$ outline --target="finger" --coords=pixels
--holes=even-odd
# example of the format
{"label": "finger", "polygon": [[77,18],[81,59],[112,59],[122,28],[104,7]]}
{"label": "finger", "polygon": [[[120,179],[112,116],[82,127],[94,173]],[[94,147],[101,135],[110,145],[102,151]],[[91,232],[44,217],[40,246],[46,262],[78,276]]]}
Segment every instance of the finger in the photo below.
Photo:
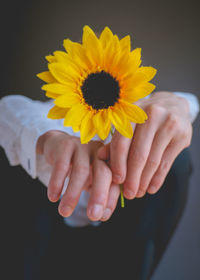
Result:
{"label": "finger", "polygon": [[103,161],[96,159],[93,166],[93,179],[90,198],[88,204],[87,212],[88,218],[94,221],[98,220],[102,217],[104,208],[107,202],[109,191],[110,186],[112,181],[112,175],[111,171],[104,161]]}
{"label": "finger", "polygon": [[141,197],[145,194],[151,180],[154,174],[158,168],[160,164],[163,154],[166,148],[171,141],[175,131],[172,127],[171,123],[168,118],[165,123],[159,128],[155,135],[147,161],[141,175],[140,183],[138,191],[136,197]]}
{"label": "finger", "polygon": [[107,203],[107,204],[103,212],[103,214],[101,218],[101,221],[106,221],[110,218],[113,213],[115,209],[116,208],[120,193],[120,186],[112,183],[110,187]]}
{"label": "finger", "polygon": [[83,190],[87,191],[91,188],[92,180],[93,180],[92,177],[93,176],[92,173],[92,166],[90,165],[89,175],[84,185],[83,186]]}
{"label": "finger", "polygon": [[133,199],[137,193],[139,186],[141,174],[147,160],[151,147],[155,133],[157,129],[158,123],[151,121],[148,120],[147,122],[141,125],[137,125],[133,139],[132,143],[131,144],[128,157],[127,170],[127,174],[126,179],[124,183],[124,196],[129,199]]}
{"label": "finger", "polygon": [[[123,183],[126,177],[127,165],[127,160],[130,144],[131,146],[131,139],[127,138],[123,136],[117,131],[115,131],[110,144],[110,167],[112,171],[112,178],[114,183],[119,184]],[[135,125],[134,123],[134,127],[135,129]]]}
{"label": "finger", "polygon": [[100,160],[104,160],[108,161],[110,158],[110,143],[105,145],[104,145],[100,147],[97,153],[97,155]]}
{"label": "finger", "polygon": [[58,211],[62,216],[67,217],[71,215],[79,200],[81,193],[84,188],[86,183],[88,180],[90,173],[90,165],[89,156],[87,150],[87,146],[85,146],[85,150],[83,146],[75,152],[73,160],[73,164],[69,182],[66,190],[60,202]]}
{"label": "finger", "polygon": [[164,182],[165,179],[175,159],[178,155],[183,149],[183,147],[184,146],[180,145],[180,141],[181,140],[177,141],[173,139],[167,147],[162,157],[161,162],[156,172],[151,180],[151,181],[147,190],[147,191],[149,194],[153,194],[157,192],[160,188]]}
{"label": "finger", "polygon": [[54,162],[50,179],[48,186],[48,197],[51,202],[57,202],[61,194],[64,184],[66,178],[69,172],[71,163],[71,160],[74,150],[71,146],[65,148],[65,152],[64,152],[60,155],[61,154],[57,154],[57,158]]}

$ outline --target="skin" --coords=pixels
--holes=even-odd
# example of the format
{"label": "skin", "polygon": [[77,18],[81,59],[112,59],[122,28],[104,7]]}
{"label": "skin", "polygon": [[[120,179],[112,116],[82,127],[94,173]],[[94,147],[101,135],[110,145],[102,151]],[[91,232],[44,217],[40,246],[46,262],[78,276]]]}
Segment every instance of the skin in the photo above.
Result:
{"label": "skin", "polygon": [[145,193],[154,194],[160,189],[175,159],[182,150],[190,145],[192,136],[192,125],[189,118],[189,105],[185,99],[177,96],[170,92],[156,92],[151,98],[141,100],[135,103],[139,106],[144,109],[148,116],[148,120],[143,124],[134,125],[134,135],[132,139],[125,138],[115,131],[111,144],[106,147],[102,147],[99,151],[99,158],[106,158],[109,153],[110,161],[110,166],[113,176],[113,182],[119,184],[123,183],[124,195],[127,199],[132,199],[136,197],[143,197]]}
{"label": "skin", "polygon": [[44,155],[45,159],[52,167],[51,177],[48,186],[48,190],[47,194],[50,201],[55,202],[59,201],[64,184],[65,179],[69,174],[70,178],[68,186],[60,201],[58,209],[59,213],[64,217],[70,216],[74,210],[79,200],[82,191],[85,190],[91,193],[87,209],[87,214],[90,219],[94,221],[101,219],[103,221],[109,219],[116,206],[120,191],[119,187],[120,186],[112,182],[112,173],[106,162],[97,157],[97,151],[102,144],[96,141],[92,141],[88,144],[81,144],[79,138],[72,136],[60,131],[52,130],[40,136],[37,142],[37,153]]}
{"label": "skin", "polygon": [[154,194],[160,189],[175,159],[182,150],[190,145],[192,136],[192,127],[189,117],[189,106],[187,102],[184,98],[175,96],[172,92],[156,92],[148,99],[139,100],[136,104],[145,110],[148,116],[148,120],[143,124],[133,124],[134,134],[132,139],[125,138],[116,131],[113,136],[111,143],[105,146],[99,142],[95,141],[91,141],[87,144],[81,144],[79,139],[59,131],[50,131],[41,136],[38,140],[37,145],[37,154],[43,154],[47,162],[52,165],[52,172],[50,181],[48,187],[48,197],[50,201],[55,202],[59,200],[65,179],[69,174],[70,178],[68,187],[60,201],[58,211],[62,216],[67,217],[71,215],[77,204],[82,190],[90,191],[90,198],[88,203],[87,212],[88,218],[94,221],[99,220],[105,221],[110,218],[116,207],[120,192],[119,184],[123,184],[123,188],[124,196],[128,199],[143,197],[145,193]]}

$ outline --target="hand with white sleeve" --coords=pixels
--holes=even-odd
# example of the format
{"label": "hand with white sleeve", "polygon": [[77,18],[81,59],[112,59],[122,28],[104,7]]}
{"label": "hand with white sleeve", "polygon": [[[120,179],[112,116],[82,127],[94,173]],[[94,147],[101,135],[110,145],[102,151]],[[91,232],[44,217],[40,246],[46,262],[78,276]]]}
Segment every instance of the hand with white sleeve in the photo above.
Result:
{"label": "hand with white sleeve", "polygon": [[113,176],[113,182],[117,184],[123,184],[124,195],[127,199],[131,199],[144,196],[146,192],[153,194],[159,190],[163,183],[174,161],[181,151],[190,145],[192,136],[192,124],[191,109],[186,99],[170,92],[155,92],[150,98],[139,100],[136,104],[146,111],[149,119],[143,124],[134,125],[134,135],[132,139],[125,138],[116,131],[113,136],[111,143],[99,150],[99,158],[102,159],[110,157],[110,165]]}
{"label": "hand with white sleeve", "polygon": [[[51,177],[48,186],[48,197],[50,201],[57,202],[61,198],[58,209],[60,214],[64,217],[69,217],[72,213],[77,205],[81,194],[83,190],[90,191],[90,196],[87,208],[87,214],[90,220],[94,221],[108,219],[111,214],[111,208],[114,212],[120,192],[119,185],[112,183],[112,174],[110,169],[105,162],[97,158],[97,152],[102,143],[98,141],[91,141],[87,144],[81,144],[79,138],[60,131],[52,130],[40,136],[37,142],[37,153],[43,155],[45,159],[52,167]],[[69,183],[62,197],[61,196],[65,180],[68,175],[69,177]]]}
{"label": "hand with white sleeve", "polygon": [[[66,176],[70,173],[70,180],[69,185],[61,200],[59,208],[61,215],[68,216],[75,207],[81,192],[83,194],[75,210],[70,217],[64,219],[69,226],[81,226],[90,224],[90,220],[94,221],[101,220],[108,220],[115,209],[120,192],[118,184],[124,183],[124,194],[126,198],[141,197],[145,192],[154,193],[160,188],[176,156],[186,147],[190,144],[192,133],[192,128],[191,124],[195,119],[199,111],[198,99],[191,93],[180,93],[158,92],[146,99],[142,99],[137,102],[147,113],[149,118],[144,124],[135,125],[133,139],[128,139],[115,132],[111,143],[103,147],[98,138],[86,145],[80,144],[79,135],[74,133],[71,128],[63,127],[62,120],[51,120],[46,117],[48,112],[52,105],[50,102],[34,101],[26,97],[17,95],[9,96],[0,99],[0,144],[3,148],[11,165],[21,165],[33,179],[37,177],[44,185],[49,186],[48,194],[51,201],[59,199]],[[90,209],[96,204],[99,211],[95,217]],[[85,187],[91,193],[89,201],[85,191]],[[71,206],[70,212],[63,210],[64,206]],[[50,195],[56,191],[57,195],[55,199]],[[36,155],[36,145],[38,154],[43,154],[44,156]],[[154,190],[150,190],[150,186],[155,186]],[[84,167],[80,168],[80,162]]]}

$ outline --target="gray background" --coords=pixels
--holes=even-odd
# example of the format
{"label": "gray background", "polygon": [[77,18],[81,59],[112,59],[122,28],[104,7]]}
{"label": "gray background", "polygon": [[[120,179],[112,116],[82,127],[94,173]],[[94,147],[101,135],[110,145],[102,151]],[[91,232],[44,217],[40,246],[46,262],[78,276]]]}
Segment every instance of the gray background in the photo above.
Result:
{"label": "gray background", "polygon": [[[44,94],[40,89],[42,82],[36,78],[36,73],[47,69],[44,56],[51,53],[55,50],[63,49],[62,44],[64,38],[69,38],[75,41],[81,39],[83,26],[87,24],[100,33],[104,26],[109,26],[113,32],[121,37],[131,34],[133,48],[142,47],[143,65],[151,65],[159,70],[154,82],[157,86],[157,90],[182,91],[191,92],[200,97],[199,69],[200,65],[200,35],[199,29],[200,25],[198,1],[130,1],[126,0],[120,1],[87,1],[56,1],[12,1],[2,2],[2,14],[0,18],[2,43],[1,48],[1,61],[0,68],[2,80],[0,87],[0,95],[22,94],[35,99],[45,100]],[[194,122],[194,131],[192,143],[190,148],[194,167],[188,200],[186,209],[180,223],[152,280],[166,280],[170,279],[183,280],[200,280],[200,221],[199,217],[200,193],[199,185],[200,179],[200,163],[199,156],[200,134],[200,117]]]}

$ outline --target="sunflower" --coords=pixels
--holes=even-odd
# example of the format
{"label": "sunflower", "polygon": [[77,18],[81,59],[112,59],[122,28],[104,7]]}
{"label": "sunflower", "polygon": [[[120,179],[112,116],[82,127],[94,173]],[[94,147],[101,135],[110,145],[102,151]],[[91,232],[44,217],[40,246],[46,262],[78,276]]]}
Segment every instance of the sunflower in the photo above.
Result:
{"label": "sunflower", "polygon": [[80,132],[81,143],[87,143],[97,134],[102,140],[106,139],[113,126],[122,135],[129,138],[133,137],[133,131],[131,122],[138,123],[144,123],[147,118],[146,113],[139,107],[134,102],[150,94],[155,88],[153,84],[148,82],[153,78],[157,71],[152,67],[140,67],[141,63],[141,49],[137,48],[131,51],[131,40],[129,35],[119,40],[118,36],[113,34],[111,30],[106,26],[98,38],[91,28],[86,25],[83,29],[82,43],[73,42],[68,39],[64,40],[64,47],[66,51],[55,51],[52,55],[46,56],[48,63],[48,71],[40,73],[37,76],[47,83],[41,88],[46,92],[46,96],[54,99],[55,106],[48,112],[48,117],[52,119],[64,119],[64,126],[71,126],[75,132]]}

